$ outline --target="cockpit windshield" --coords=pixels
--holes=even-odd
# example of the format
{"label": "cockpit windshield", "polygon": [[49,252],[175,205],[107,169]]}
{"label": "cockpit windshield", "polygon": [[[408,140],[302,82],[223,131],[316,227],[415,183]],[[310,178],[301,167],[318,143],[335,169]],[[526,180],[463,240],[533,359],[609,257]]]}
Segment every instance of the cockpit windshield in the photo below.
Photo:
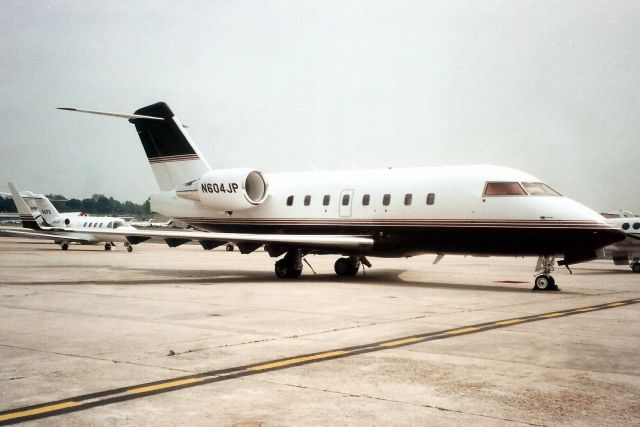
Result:
{"label": "cockpit windshield", "polygon": [[526,194],[524,190],[518,182],[489,182],[485,185],[484,196],[525,196]]}
{"label": "cockpit windshield", "polygon": [[525,189],[529,195],[536,196],[560,196],[562,195],[547,185],[541,182],[523,182],[522,184]]}
{"label": "cockpit windshield", "polygon": [[551,188],[547,185],[541,182],[486,182],[483,197],[490,196],[561,196],[561,194]]}
{"label": "cockpit windshield", "polygon": [[113,228],[115,229],[119,227],[124,225],[124,223],[120,221],[115,221],[113,224]]}

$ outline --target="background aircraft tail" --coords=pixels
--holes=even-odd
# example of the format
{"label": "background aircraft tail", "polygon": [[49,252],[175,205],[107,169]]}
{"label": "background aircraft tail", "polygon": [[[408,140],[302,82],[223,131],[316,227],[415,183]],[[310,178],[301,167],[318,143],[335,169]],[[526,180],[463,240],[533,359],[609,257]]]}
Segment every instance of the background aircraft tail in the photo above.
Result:
{"label": "background aircraft tail", "polygon": [[[39,214],[35,215],[31,208],[25,201],[12,183],[8,183],[11,192],[12,198],[15,204],[19,214],[22,224],[24,228],[28,228],[36,230],[42,230],[41,225],[47,225]],[[40,221],[37,220],[36,216],[39,216]]]}
{"label": "background aircraft tail", "polygon": [[40,214],[46,223],[46,225],[58,223],[61,218],[60,214],[51,202],[46,196],[42,195],[34,195],[33,198]]}
{"label": "background aircraft tail", "polygon": [[[167,104],[163,102],[160,102],[138,109],[129,120],[135,126],[152,169],[161,191],[166,191],[199,178],[211,169],[209,165],[186,133],[184,127],[175,116]],[[150,117],[162,118],[164,120],[151,120]]]}

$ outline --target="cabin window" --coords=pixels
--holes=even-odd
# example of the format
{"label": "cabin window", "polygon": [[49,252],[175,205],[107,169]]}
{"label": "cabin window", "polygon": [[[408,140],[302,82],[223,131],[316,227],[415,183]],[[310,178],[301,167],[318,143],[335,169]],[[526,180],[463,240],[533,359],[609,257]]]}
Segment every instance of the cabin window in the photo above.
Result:
{"label": "cabin window", "polygon": [[628,230],[630,227],[629,223],[625,223],[623,224],[622,225],[622,229],[624,230]]}
{"label": "cabin window", "polygon": [[330,195],[324,195],[323,200],[323,206],[328,206],[330,202]]}
{"label": "cabin window", "polygon": [[83,227],[86,227],[87,226],[87,222],[84,222]]}
{"label": "cabin window", "polygon": [[383,205],[385,206],[389,206],[391,198],[390,194],[385,194],[383,197]]}
{"label": "cabin window", "polygon": [[561,196],[561,194],[551,188],[547,185],[543,183],[539,182],[522,182],[522,185],[528,194],[534,196]]}
{"label": "cabin window", "polygon": [[342,198],[342,206],[348,206],[350,202],[350,195],[348,194],[344,194]]}
{"label": "cabin window", "polygon": [[362,200],[362,205],[364,206],[368,206],[370,202],[370,194],[364,194]]}
{"label": "cabin window", "polygon": [[637,222],[633,224],[633,229],[636,230],[640,229],[640,223],[637,223]]}
{"label": "cabin window", "polygon": [[404,201],[404,205],[406,206],[410,206],[412,203],[412,194],[408,193],[409,194],[405,194]]}
{"label": "cabin window", "polygon": [[435,201],[435,193],[428,193],[426,201],[427,206],[428,205],[433,205]]}
{"label": "cabin window", "polygon": [[107,228],[112,228],[112,222],[110,222],[107,224]]}
{"label": "cabin window", "polygon": [[89,221],[88,227],[92,227],[92,223],[90,222]]}
{"label": "cabin window", "polygon": [[484,196],[523,196],[527,194],[522,187],[518,182],[489,182],[485,184]]}
{"label": "cabin window", "polygon": [[310,195],[306,195],[304,198],[304,206],[308,206],[310,205],[311,197]]}
{"label": "cabin window", "polygon": [[104,223],[100,223],[99,226],[99,228],[102,228],[103,224]]}
{"label": "cabin window", "polygon": [[292,195],[288,196],[288,197],[286,202],[287,206],[291,206],[293,205],[294,197],[295,196]]}

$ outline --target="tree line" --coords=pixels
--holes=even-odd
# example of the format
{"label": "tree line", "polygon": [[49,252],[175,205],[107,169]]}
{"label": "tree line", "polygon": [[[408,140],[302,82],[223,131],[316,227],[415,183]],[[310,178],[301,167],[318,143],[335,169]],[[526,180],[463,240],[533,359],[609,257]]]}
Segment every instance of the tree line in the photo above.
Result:
{"label": "tree line", "polygon": [[[90,214],[98,215],[127,216],[148,217],[150,214],[150,204],[148,199],[142,204],[137,204],[130,201],[121,202],[111,197],[107,197],[101,194],[95,194],[90,198],[86,198],[81,200],[73,198],[69,199],[62,195],[47,194],[47,196],[59,212],[77,212],[81,211]],[[4,198],[0,196],[0,212],[17,212],[16,207],[11,197]]]}

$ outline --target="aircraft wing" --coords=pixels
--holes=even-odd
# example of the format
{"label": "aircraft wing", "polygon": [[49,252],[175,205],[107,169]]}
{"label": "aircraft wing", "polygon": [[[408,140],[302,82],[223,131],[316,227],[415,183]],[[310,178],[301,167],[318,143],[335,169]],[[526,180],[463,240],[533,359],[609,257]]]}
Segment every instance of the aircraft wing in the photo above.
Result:
{"label": "aircraft wing", "polygon": [[[318,248],[332,248],[368,250],[373,247],[374,241],[372,237],[352,235],[308,235],[286,234],[264,234],[230,233],[192,231],[146,230],[128,230],[117,229],[113,230],[91,230],[91,235],[101,240],[109,241],[109,237],[118,236],[124,237],[134,244],[150,239],[164,239],[171,247],[190,241],[208,242],[221,244],[228,243],[234,243],[240,246],[244,244],[258,247],[264,244],[294,245],[303,247]],[[65,229],[65,233],[83,232],[84,230]]]}
{"label": "aircraft wing", "polygon": [[89,240],[85,238],[81,237],[73,237],[73,235],[69,233],[56,234],[52,232],[38,231],[30,231],[26,229],[17,229],[13,227],[5,227],[0,229],[0,234],[7,234],[14,235],[22,237],[39,239],[58,240],[63,240],[75,242],[89,242]]}

